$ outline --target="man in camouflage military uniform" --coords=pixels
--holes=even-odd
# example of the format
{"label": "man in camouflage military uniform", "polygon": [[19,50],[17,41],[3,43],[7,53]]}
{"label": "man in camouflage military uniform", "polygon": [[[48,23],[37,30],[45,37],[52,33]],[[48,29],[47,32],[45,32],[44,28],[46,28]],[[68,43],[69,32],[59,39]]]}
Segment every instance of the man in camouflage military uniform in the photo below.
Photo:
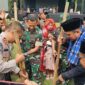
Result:
{"label": "man in camouflage military uniform", "polygon": [[25,61],[26,65],[26,69],[29,74],[29,78],[30,76],[31,78],[30,74],[31,76],[31,73],[29,72],[31,69],[32,73],[32,81],[33,80],[37,82],[39,82],[40,76],[39,68],[40,60],[40,55],[39,57],[40,53],[39,50],[40,52],[40,48],[42,45],[41,39],[42,39],[41,33],[42,33],[39,27],[37,27],[36,23],[37,25],[37,20],[38,18],[36,14],[30,14],[26,17],[28,18],[27,22],[28,24],[28,28],[25,32],[24,30],[24,34],[22,38],[22,44],[21,45],[24,52],[28,52],[28,54],[30,54],[28,58],[27,56]]}

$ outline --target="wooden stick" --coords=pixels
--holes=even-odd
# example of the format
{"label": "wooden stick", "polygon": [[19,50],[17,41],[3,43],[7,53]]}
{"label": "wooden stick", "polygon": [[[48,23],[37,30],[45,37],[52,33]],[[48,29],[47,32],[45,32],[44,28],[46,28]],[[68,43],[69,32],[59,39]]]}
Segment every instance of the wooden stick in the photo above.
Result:
{"label": "wooden stick", "polygon": [[16,22],[18,20],[17,13],[17,5],[16,0],[14,0],[14,17]]}
{"label": "wooden stick", "polygon": [[75,7],[74,12],[78,11],[77,10],[77,4],[78,0],[75,0]]}
{"label": "wooden stick", "polygon": [[[18,35],[16,31],[17,30],[14,31],[15,41],[17,46],[18,52],[18,54],[22,54],[22,52],[19,39]],[[22,74],[26,74],[25,68],[25,64],[23,60],[22,62],[19,63],[20,70],[24,73]],[[24,81],[24,79],[25,78],[21,77],[22,81]]]}
{"label": "wooden stick", "polygon": [[4,10],[4,0],[2,2],[2,10]]}
{"label": "wooden stick", "polygon": [[[57,58],[55,64],[54,77],[53,81],[53,85],[56,85],[56,82],[58,78],[58,73],[59,63],[60,53],[61,45],[62,44],[58,43],[58,48],[57,52],[58,50]],[[63,23],[66,19],[68,10],[69,4],[69,2],[66,2],[64,13],[63,19],[62,21]],[[63,29],[62,28],[59,36],[60,37],[62,37],[63,33]]]}
{"label": "wooden stick", "polygon": [[4,3],[5,5],[4,0],[2,2],[2,13],[4,13],[4,19],[3,19],[5,24],[6,24],[5,17],[5,10],[4,6],[5,8]]}
{"label": "wooden stick", "polygon": [[[14,33],[15,37],[15,41],[18,49],[18,53],[21,54],[22,52],[19,39],[18,35],[15,29]],[[17,7],[16,0],[14,2],[14,13],[15,21],[19,20],[18,19],[17,14]],[[19,63],[19,68],[20,66],[21,72],[22,70],[25,75],[26,73],[25,68],[25,64],[23,60],[22,62]],[[23,80],[24,80],[22,77],[20,78]]]}

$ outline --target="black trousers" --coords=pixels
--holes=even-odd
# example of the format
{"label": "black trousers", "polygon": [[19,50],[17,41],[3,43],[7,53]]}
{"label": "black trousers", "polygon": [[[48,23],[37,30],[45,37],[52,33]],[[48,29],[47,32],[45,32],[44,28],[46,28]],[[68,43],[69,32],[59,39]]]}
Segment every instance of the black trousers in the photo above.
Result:
{"label": "black trousers", "polygon": [[63,73],[62,72],[62,76],[65,80],[70,79],[72,79],[73,77],[75,85],[85,85],[85,67],[84,69],[81,65],[75,66],[71,65],[71,69]]}
{"label": "black trousers", "polygon": [[32,77],[32,73],[31,64],[29,59],[25,59],[25,64],[26,70],[28,74],[28,77],[31,81]]}
{"label": "black trousers", "polygon": [[9,72],[10,73],[6,73],[5,76],[5,80],[7,81],[11,81],[11,73]]}

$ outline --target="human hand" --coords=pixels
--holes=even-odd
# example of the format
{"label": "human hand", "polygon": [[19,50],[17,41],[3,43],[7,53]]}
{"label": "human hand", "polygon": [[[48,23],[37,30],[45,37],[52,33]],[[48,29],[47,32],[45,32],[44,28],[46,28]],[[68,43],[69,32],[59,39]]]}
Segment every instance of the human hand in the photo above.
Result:
{"label": "human hand", "polygon": [[20,70],[19,75],[25,79],[28,79],[28,73],[26,72],[25,74],[22,70],[21,72]]}
{"label": "human hand", "polygon": [[61,73],[58,77],[58,80],[62,82],[63,83],[65,81],[62,76]]}
{"label": "human hand", "polygon": [[53,56],[56,57],[57,55],[57,51],[55,50],[53,50]]}
{"label": "human hand", "polygon": [[80,64],[83,65],[81,66],[85,68],[85,58],[81,58],[80,60]]}
{"label": "human hand", "polygon": [[17,55],[15,59],[17,64],[25,59],[25,56],[22,54],[17,54]]}
{"label": "human hand", "polygon": [[57,41],[59,41],[57,42],[61,45],[63,42],[63,38],[64,40],[63,36],[61,37],[59,36]]}

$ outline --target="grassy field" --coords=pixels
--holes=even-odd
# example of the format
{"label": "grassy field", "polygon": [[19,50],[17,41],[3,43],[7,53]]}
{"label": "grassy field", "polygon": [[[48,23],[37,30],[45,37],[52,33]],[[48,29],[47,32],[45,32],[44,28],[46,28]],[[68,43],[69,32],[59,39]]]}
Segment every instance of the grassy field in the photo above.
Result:
{"label": "grassy field", "polygon": [[[51,80],[44,80],[44,81],[43,85],[53,85],[53,80],[49,79]],[[70,81],[65,85],[74,85],[73,80],[72,80]],[[61,84],[55,84],[58,85],[63,85]]]}

